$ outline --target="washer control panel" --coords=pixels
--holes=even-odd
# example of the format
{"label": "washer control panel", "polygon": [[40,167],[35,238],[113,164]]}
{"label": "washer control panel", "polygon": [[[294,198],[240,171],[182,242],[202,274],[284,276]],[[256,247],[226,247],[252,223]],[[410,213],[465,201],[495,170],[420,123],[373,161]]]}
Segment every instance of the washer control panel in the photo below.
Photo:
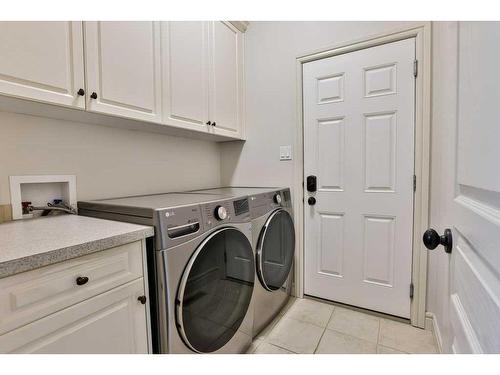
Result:
{"label": "washer control panel", "polygon": [[248,200],[246,197],[239,199],[232,199],[214,202],[201,205],[204,227],[207,230],[221,224],[234,222],[235,223],[248,221],[250,217],[249,210]]}

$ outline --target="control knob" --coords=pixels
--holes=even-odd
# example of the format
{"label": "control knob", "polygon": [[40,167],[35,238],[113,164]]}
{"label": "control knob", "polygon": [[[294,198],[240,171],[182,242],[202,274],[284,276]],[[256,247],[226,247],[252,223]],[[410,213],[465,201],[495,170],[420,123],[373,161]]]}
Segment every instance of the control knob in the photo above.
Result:
{"label": "control knob", "polygon": [[216,207],[214,211],[214,215],[217,220],[225,220],[227,217],[227,211],[225,208],[225,207],[219,205],[219,206]]}
{"label": "control knob", "polygon": [[282,200],[282,198],[280,194],[278,193],[274,195],[273,199],[276,204],[281,204]]}

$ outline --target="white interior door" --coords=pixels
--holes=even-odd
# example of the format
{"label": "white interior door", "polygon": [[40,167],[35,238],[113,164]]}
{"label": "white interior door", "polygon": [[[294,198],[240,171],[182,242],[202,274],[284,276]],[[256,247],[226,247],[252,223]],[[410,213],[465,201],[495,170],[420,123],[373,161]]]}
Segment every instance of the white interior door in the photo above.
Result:
{"label": "white interior door", "polygon": [[160,27],[159,22],[115,21],[105,22],[85,22],[86,66],[87,80],[87,110],[147,121],[161,122],[161,82]]}
{"label": "white interior door", "polygon": [[[434,166],[439,169],[436,174],[446,176],[432,192],[438,199],[433,198],[434,212],[432,224],[441,236],[445,228],[451,228],[453,236],[452,254],[445,254],[441,245],[431,253],[432,261],[439,261],[439,268],[433,278],[441,281],[430,284],[430,288],[439,288],[437,296],[439,311],[432,311],[437,315],[444,350],[459,353],[500,353],[500,175],[499,170],[500,152],[499,99],[500,75],[498,71],[500,56],[499,50],[491,47],[500,39],[500,24],[493,22],[460,22],[458,28],[458,120],[449,122],[447,118],[456,118],[454,113],[436,118],[441,121],[432,124],[438,127],[444,126],[439,138],[432,141],[438,145]],[[455,91],[449,93],[452,98],[456,91],[454,83],[455,75],[451,86]],[[456,73],[455,65],[443,69],[451,69]]]}
{"label": "white interior door", "polygon": [[85,100],[83,95],[79,95],[78,91],[85,88],[84,83],[83,36],[82,22],[25,22],[3,21],[0,25],[0,93],[30,99],[80,108],[85,108]]}
{"label": "white interior door", "polygon": [[[311,295],[407,318],[410,316],[410,299],[413,211],[414,139],[414,99],[415,83],[413,69],[415,57],[415,39],[408,39],[331,57],[304,64],[303,71],[304,153],[304,181],[308,175],[317,176],[317,193],[305,192],[305,293]],[[306,204],[311,196],[317,200],[315,205]]]}
{"label": "white interior door", "polygon": [[171,21],[162,23],[162,55],[164,88],[163,93],[163,113],[164,121],[170,125],[199,130],[207,130],[209,125],[206,124],[208,120],[208,70],[209,65],[208,42],[208,22],[196,21]]}

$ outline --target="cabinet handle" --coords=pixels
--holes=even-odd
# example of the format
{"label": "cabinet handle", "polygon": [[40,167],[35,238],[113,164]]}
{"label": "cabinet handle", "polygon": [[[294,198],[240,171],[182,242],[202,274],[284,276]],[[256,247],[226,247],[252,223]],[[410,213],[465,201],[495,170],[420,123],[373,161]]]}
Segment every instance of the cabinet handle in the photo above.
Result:
{"label": "cabinet handle", "polygon": [[84,96],[85,94],[85,93],[84,89],[80,88],[77,93],[79,96]]}
{"label": "cabinet handle", "polygon": [[138,300],[141,304],[145,304],[147,299],[148,298],[144,295],[138,297]]}
{"label": "cabinet handle", "polygon": [[95,99],[97,99],[97,93],[96,92],[92,92],[92,95],[91,93],[90,98]]}
{"label": "cabinet handle", "polygon": [[216,122],[213,122],[212,125],[213,126],[215,127],[216,126]]}
{"label": "cabinet handle", "polygon": [[76,284],[80,286],[86,284],[89,280],[89,278],[87,277],[77,277],[76,280]]}
{"label": "cabinet handle", "polygon": [[207,121],[206,124],[207,125],[211,125],[212,124],[211,121]]}

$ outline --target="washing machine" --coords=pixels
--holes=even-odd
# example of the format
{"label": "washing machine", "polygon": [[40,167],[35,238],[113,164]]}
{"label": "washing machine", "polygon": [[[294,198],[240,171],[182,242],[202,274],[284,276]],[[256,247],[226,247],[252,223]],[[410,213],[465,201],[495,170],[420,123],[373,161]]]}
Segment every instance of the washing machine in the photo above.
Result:
{"label": "washing machine", "polygon": [[253,337],[257,335],[276,317],[286,304],[291,294],[293,285],[293,269],[295,249],[295,235],[291,197],[289,188],[224,187],[220,188],[200,190],[196,193],[230,195],[234,197],[248,196],[252,226],[252,242],[255,254],[256,275],[259,280],[256,284],[254,294],[254,312]]}
{"label": "washing machine", "polygon": [[170,193],[82,202],[78,202],[79,214],[115,220],[153,225],[155,229],[155,237],[147,243],[148,273],[151,306],[153,346],[156,353],[244,353],[251,343],[253,331],[253,297],[256,281],[249,201],[246,196],[235,198],[226,195]]}

